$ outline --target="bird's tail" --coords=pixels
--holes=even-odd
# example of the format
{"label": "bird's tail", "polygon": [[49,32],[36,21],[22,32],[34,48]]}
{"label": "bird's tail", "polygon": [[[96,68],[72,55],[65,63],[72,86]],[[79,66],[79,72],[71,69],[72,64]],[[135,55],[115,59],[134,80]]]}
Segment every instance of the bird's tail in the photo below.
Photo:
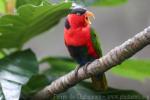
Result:
{"label": "bird's tail", "polygon": [[107,82],[105,74],[99,74],[95,76],[92,76],[92,85],[94,89],[94,90],[99,91],[106,91],[108,88]]}

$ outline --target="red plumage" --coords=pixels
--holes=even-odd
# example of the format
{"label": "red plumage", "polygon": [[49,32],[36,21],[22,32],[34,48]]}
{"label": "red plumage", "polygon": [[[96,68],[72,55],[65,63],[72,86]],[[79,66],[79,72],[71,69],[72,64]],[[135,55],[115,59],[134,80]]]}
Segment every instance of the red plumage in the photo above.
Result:
{"label": "red plumage", "polygon": [[[68,21],[69,21],[71,26],[70,29],[66,29],[65,27],[64,31],[64,35],[65,43],[68,47],[69,45],[74,46],[86,46],[88,50],[88,54],[95,58],[95,59],[100,57],[101,56],[97,54],[93,46],[93,44],[91,38],[91,33],[90,35],[91,30],[90,25],[86,25],[84,21],[84,23],[82,23],[82,20],[81,23],[77,23],[77,22],[81,22],[79,21],[84,19],[80,18],[77,17],[79,16],[70,15],[68,17]],[[71,20],[70,22],[69,18],[72,19],[73,17],[75,23],[71,23]]]}
{"label": "red plumage", "polygon": [[[79,65],[80,66],[82,66],[89,62],[90,62],[102,56],[101,50],[98,43],[96,36],[96,35],[93,31],[90,26],[90,22],[89,17],[92,16],[93,16],[93,14],[82,8],[73,9],[72,11],[67,17],[65,24],[64,34],[64,38],[65,44],[68,49],[69,52],[71,56]],[[107,83],[105,75],[100,73],[101,74],[99,74],[92,76],[92,84],[94,89],[97,90],[106,90],[107,88]]]}

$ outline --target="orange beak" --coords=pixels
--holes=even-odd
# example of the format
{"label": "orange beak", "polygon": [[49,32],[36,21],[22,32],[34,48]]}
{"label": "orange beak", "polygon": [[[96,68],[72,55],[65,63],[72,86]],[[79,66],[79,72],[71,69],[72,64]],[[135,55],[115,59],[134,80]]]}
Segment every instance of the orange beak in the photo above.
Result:
{"label": "orange beak", "polygon": [[86,16],[85,21],[87,24],[91,24],[90,17],[94,17],[92,18],[95,19],[95,17],[93,13],[89,11],[86,11],[85,16]]}

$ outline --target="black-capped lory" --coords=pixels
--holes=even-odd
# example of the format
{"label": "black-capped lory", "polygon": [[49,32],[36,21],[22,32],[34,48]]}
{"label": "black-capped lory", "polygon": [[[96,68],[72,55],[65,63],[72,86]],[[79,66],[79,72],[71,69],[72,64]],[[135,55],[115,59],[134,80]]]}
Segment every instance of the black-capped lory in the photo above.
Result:
{"label": "black-capped lory", "polygon": [[[81,66],[85,65],[90,62],[94,61],[96,59],[101,57],[102,55],[101,49],[95,31],[90,27],[91,22],[89,18],[90,17],[94,17],[94,14],[86,9],[82,7],[76,7],[75,9],[74,7],[68,15],[65,22],[64,35],[65,44],[68,49],[69,52],[71,56],[79,65],[80,66],[76,69],[78,70]],[[107,83],[105,73],[101,74],[102,73],[95,75],[91,77],[92,81],[92,85],[95,90],[102,91],[107,90]]]}

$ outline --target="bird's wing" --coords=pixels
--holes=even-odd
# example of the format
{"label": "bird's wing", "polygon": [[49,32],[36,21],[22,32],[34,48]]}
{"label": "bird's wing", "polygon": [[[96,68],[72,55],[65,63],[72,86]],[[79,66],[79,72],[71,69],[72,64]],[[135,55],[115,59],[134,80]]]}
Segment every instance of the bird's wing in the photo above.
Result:
{"label": "bird's wing", "polygon": [[101,45],[100,44],[96,33],[94,29],[92,27],[91,29],[91,33],[90,31],[92,43],[95,50],[98,56],[101,57],[102,55]]}

